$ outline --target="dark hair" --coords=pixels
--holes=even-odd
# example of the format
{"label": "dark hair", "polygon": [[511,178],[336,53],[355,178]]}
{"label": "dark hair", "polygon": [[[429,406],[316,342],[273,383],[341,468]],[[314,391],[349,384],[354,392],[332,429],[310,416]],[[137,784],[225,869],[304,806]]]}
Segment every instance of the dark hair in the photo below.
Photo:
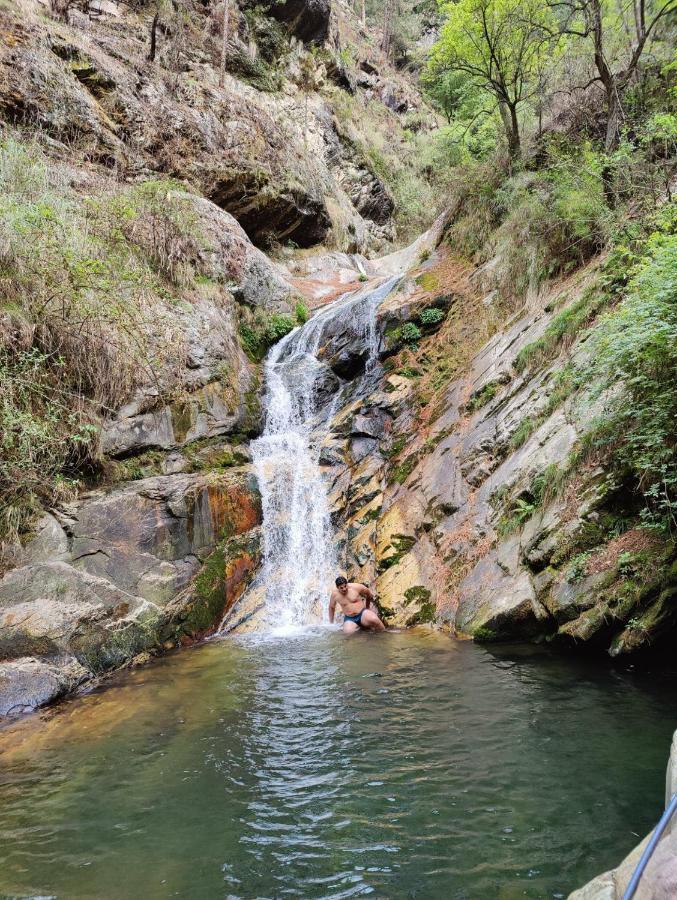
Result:
{"label": "dark hair", "polygon": [[338,576],[335,581],[336,586],[338,587],[340,586],[348,583],[346,578],[343,576]]}

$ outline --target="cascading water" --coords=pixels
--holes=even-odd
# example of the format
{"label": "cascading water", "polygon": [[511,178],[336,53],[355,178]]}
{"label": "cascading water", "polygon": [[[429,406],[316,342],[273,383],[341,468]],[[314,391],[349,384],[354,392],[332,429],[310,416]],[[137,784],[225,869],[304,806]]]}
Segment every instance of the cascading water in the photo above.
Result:
{"label": "cascading water", "polygon": [[[395,276],[371,291],[345,295],[319,312],[308,322],[285,337],[272,349],[265,363],[265,420],[263,434],[251,444],[254,468],[262,498],[262,567],[251,589],[261,598],[262,609],[257,617],[257,630],[281,629],[323,621],[329,588],[337,565],[326,487],[319,461],[321,445],[340,402],[342,389],[328,366],[317,359],[322,347],[332,335],[348,333],[362,352],[366,374],[370,374],[378,363],[379,337],[376,320],[377,308],[400,279]],[[234,609],[222,622],[222,631],[229,631],[237,617]]]}

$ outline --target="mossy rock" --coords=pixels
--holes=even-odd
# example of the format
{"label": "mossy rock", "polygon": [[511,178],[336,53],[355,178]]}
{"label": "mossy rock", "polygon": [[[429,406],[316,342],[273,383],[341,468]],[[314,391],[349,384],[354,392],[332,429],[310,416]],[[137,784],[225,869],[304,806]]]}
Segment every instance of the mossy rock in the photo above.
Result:
{"label": "mossy rock", "polygon": [[433,601],[427,600],[421,604],[420,610],[406,621],[406,627],[411,627],[424,624],[432,623],[436,617],[436,607]]}
{"label": "mossy rock", "polygon": [[260,560],[259,537],[258,533],[248,533],[225,539],[207,558],[195,580],[191,602],[182,609],[179,620],[174,623],[175,635],[185,634],[191,637],[201,636],[214,628],[228,609],[232,606],[252,579]]}
{"label": "mossy rock", "polygon": [[421,585],[418,585],[407,589],[404,593],[407,605],[408,605],[414,602],[424,603],[430,600],[431,594],[430,590]]}
{"label": "mossy rock", "polygon": [[377,568],[380,574],[388,569],[398,564],[405,555],[412,549],[416,542],[415,537],[400,534],[396,534],[391,537],[389,548],[394,551],[391,555],[383,558],[379,562]]}

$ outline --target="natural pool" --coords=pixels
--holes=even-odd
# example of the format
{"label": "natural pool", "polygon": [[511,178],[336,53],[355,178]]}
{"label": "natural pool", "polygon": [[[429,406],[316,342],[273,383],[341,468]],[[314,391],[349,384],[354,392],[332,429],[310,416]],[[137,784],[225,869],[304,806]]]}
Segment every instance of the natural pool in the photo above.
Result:
{"label": "natural pool", "polygon": [[593,875],[617,863],[660,816],[670,735],[677,721],[677,683],[673,678],[609,668],[599,661],[563,658],[532,647],[489,649],[436,634],[359,635],[348,640],[327,628],[283,638],[225,639],[180,653],[121,677],[108,689],[65,704],[44,723],[33,717],[0,731],[0,895],[7,897],[112,898],[341,898],[368,895],[381,898],[452,898],[476,900],[561,897]]}

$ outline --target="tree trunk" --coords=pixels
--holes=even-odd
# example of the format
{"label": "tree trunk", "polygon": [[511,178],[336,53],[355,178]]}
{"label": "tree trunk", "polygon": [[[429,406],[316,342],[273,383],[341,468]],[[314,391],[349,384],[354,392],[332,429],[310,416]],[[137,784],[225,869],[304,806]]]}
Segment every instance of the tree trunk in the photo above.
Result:
{"label": "tree trunk", "polygon": [[606,153],[611,153],[618,147],[620,140],[620,131],[624,116],[620,101],[619,94],[620,86],[613,80],[607,92],[607,124],[605,142],[605,149]]}
{"label": "tree trunk", "polygon": [[156,10],[151,24],[150,35],[150,41],[149,60],[153,61],[155,60],[157,45],[157,30],[159,22],[159,10]]}
{"label": "tree trunk", "polygon": [[504,102],[499,102],[499,109],[505,132],[510,158],[514,160],[519,158],[521,153],[521,146],[519,126],[516,105]]}
{"label": "tree trunk", "polygon": [[219,84],[224,86],[227,56],[227,45],[229,34],[229,0],[224,0],[224,4],[222,30],[222,35],[221,58]]}
{"label": "tree trunk", "polygon": [[383,27],[382,49],[387,58],[389,56],[392,34],[392,26],[393,4],[394,0],[385,0],[384,10]]}
{"label": "tree trunk", "polygon": [[361,22],[363,26],[366,26],[366,0],[361,0]]}

